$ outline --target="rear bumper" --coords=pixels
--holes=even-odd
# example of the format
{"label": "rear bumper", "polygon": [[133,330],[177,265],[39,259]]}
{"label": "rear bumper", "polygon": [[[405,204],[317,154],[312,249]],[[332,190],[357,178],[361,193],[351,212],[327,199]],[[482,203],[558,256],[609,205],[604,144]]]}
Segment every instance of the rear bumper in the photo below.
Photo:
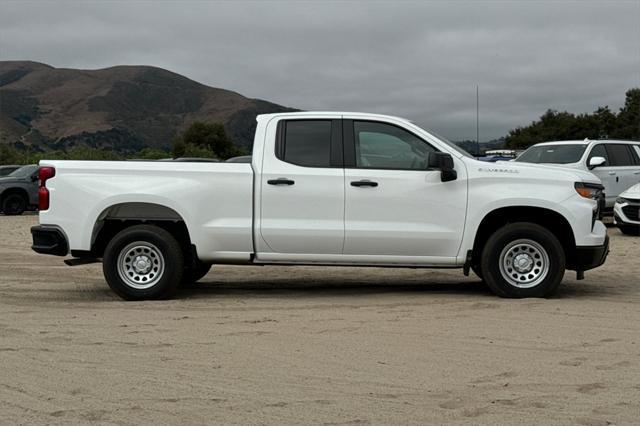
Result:
{"label": "rear bumper", "polygon": [[47,254],[61,256],[66,256],[68,253],[68,244],[65,236],[59,229],[39,226],[33,226],[31,230],[33,242],[32,249],[36,252],[42,254]]}
{"label": "rear bumper", "polygon": [[592,269],[602,265],[604,263],[609,252],[609,236],[607,235],[603,244],[599,246],[580,246],[576,247],[576,254],[574,264],[571,269],[579,271],[584,271]]}

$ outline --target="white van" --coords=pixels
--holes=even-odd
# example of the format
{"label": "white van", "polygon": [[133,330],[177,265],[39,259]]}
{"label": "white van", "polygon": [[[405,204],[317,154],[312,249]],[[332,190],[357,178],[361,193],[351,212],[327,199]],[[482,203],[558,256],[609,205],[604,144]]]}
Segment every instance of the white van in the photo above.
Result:
{"label": "white van", "polygon": [[521,154],[515,161],[522,162],[544,164],[556,164],[577,169],[588,170],[600,178],[605,188],[606,208],[610,211],[613,207],[618,196],[627,189],[640,182],[640,142],[611,140],[592,140],[586,139],[582,141],[568,141],[546,142],[533,145]]}

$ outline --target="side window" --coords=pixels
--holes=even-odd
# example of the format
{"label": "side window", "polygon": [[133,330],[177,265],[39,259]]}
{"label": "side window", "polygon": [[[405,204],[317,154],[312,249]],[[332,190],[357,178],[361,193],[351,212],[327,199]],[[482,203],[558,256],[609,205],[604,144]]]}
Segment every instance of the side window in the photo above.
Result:
{"label": "side window", "polygon": [[626,145],[622,144],[607,144],[606,147],[610,160],[610,166],[627,166],[634,165],[634,162],[630,152]]}
{"label": "side window", "polygon": [[288,120],[281,123],[278,145],[276,148],[276,156],[283,161],[297,165],[308,167],[330,167],[331,163],[331,146],[332,124],[332,120]]}
{"label": "side window", "polygon": [[587,166],[592,158],[595,157],[601,157],[605,158],[606,162],[603,166],[609,166],[610,164],[609,158],[607,152],[606,148],[605,150],[605,145],[601,144],[599,144],[594,146],[589,155],[587,161]]}
{"label": "side window", "polygon": [[365,121],[353,121],[356,167],[361,168],[405,170],[427,170],[428,153],[436,151],[432,146],[406,130],[389,124]]}

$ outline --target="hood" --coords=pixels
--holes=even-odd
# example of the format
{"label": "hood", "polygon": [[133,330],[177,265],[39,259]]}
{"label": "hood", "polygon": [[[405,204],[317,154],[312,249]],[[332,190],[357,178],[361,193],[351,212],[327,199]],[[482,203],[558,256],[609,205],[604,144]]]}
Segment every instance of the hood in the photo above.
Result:
{"label": "hood", "polygon": [[601,180],[591,172],[565,165],[553,164],[546,164],[530,163],[510,161],[499,161],[494,164],[516,170],[524,170],[534,172],[538,171],[542,173],[545,178],[551,178],[550,173],[559,175],[557,177],[564,177],[565,179],[589,183],[593,183],[602,184]]}
{"label": "hood", "polygon": [[620,194],[620,197],[625,198],[634,199],[640,199],[640,183],[631,187]]}

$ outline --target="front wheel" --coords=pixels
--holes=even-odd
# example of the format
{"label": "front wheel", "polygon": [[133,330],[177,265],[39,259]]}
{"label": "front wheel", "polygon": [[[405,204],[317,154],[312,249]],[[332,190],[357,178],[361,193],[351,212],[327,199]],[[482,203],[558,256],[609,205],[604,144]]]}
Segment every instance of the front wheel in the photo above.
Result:
{"label": "front wheel", "polygon": [[547,229],[537,224],[523,222],[506,225],[498,230],[489,238],[482,252],[481,269],[485,281],[494,293],[502,297],[515,298],[538,297],[548,297],[556,291],[564,275],[565,269],[565,254],[562,246],[556,237]]}
{"label": "front wheel", "polygon": [[184,260],[181,246],[173,236],[165,230],[156,226],[144,225],[136,225],[119,232],[108,244],[105,250],[103,258],[103,271],[107,282],[113,291],[126,300],[161,299],[171,296],[182,279]]}

